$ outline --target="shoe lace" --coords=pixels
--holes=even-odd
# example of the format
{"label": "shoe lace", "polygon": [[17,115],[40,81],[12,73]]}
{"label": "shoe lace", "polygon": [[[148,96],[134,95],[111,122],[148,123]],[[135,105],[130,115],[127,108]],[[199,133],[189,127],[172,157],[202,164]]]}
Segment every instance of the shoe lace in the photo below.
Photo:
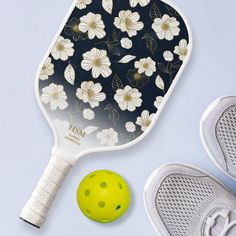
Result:
{"label": "shoe lace", "polygon": [[214,214],[213,216],[209,217],[207,221],[206,222],[205,232],[205,236],[211,236],[210,232],[212,227],[215,225],[216,221],[217,218],[221,216],[222,217],[225,219],[225,223],[219,236],[226,236],[227,232],[234,226],[236,225],[236,220],[231,222],[230,223],[230,219],[229,215],[231,212],[231,210],[227,209],[223,209],[223,210]]}

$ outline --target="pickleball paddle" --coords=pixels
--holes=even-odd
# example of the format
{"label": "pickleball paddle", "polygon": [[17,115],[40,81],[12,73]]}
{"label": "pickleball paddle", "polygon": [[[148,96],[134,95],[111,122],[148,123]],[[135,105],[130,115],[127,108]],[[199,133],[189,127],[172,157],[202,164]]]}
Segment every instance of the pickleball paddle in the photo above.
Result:
{"label": "pickleball paddle", "polygon": [[187,21],[180,11],[168,1],[152,0],[100,0],[77,0],[73,4],[61,26],[40,67],[36,77],[36,94],[39,105],[53,131],[55,138],[55,144],[52,150],[52,157],[44,173],[31,197],[21,212],[20,218],[37,227],[41,227],[46,219],[47,213],[60,187],[72,166],[83,156],[88,153],[122,149],[135,144],[146,136],[152,128],[178,80],[189,59],[192,47],[192,37]]}

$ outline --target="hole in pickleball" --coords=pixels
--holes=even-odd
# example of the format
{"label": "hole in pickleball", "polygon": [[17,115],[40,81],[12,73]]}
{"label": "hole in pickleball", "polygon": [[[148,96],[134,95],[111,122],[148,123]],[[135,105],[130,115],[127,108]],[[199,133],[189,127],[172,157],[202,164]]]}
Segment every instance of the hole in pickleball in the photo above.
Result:
{"label": "hole in pickleball", "polygon": [[116,207],[116,211],[119,211],[121,209],[121,205],[119,205]]}
{"label": "hole in pickleball", "polygon": [[92,176],[91,174],[89,178],[91,178],[95,177],[95,174],[92,174]]}
{"label": "hole in pickleball", "polygon": [[104,208],[106,204],[104,203],[106,202],[102,202],[102,201],[98,203],[98,205],[100,208]]}
{"label": "hole in pickleball", "polygon": [[118,185],[120,189],[123,189],[123,186],[120,182]]}
{"label": "hole in pickleball", "polygon": [[85,196],[89,196],[90,194],[90,190],[86,189],[88,190],[85,190]]}
{"label": "hole in pickleball", "polygon": [[107,187],[107,183],[105,182],[101,182],[100,186],[102,187],[100,188],[106,188]]}
{"label": "hole in pickleball", "polygon": [[114,173],[108,171],[107,173],[111,175]]}
{"label": "hole in pickleball", "polygon": [[90,215],[92,213],[87,209],[85,209],[85,212]]}

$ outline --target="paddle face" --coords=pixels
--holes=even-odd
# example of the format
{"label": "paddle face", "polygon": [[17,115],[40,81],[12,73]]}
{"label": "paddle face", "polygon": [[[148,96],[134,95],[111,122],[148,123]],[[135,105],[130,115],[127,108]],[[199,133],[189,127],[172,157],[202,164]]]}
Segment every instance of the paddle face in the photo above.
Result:
{"label": "paddle face", "polygon": [[73,11],[71,11],[48,53],[41,67],[37,77],[37,94],[41,108],[59,137],[57,146],[66,143],[72,145],[77,152],[92,148],[119,146],[135,142],[148,131],[155,121],[181,72],[188,60],[191,48],[191,35],[184,19],[170,4],[157,0],[106,0],[102,1],[90,0],[80,0],[74,3]]}

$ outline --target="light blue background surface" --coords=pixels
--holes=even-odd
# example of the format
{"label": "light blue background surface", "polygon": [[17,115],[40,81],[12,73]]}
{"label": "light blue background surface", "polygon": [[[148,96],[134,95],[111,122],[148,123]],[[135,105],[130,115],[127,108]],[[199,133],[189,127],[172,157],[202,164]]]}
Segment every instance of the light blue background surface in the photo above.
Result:
{"label": "light blue background surface", "polygon": [[[35,73],[40,62],[71,4],[69,0],[43,0],[39,1],[25,0],[13,0],[9,1],[1,1],[0,16],[0,66],[1,70],[0,101],[1,112],[0,127],[1,158],[0,173],[0,236],[63,236],[67,235],[74,236],[118,236],[122,235],[127,236],[141,235],[156,236],[155,232],[148,220],[143,206],[142,193],[145,182],[154,169],[167,162],[183,162],[192,164],[205,169],[216,176],[235,192],[236,183],[217,169],[207,156],[201,144],[199,134],[199,121],[203,112],[210,102],[219,96],[236,93],[236,80],[235,76],[236,58],[235,0],[199,0],[195,1],[183,0],[177,0],[173,1],[185,14],[189,20],[193,32],[194,46],[192,57],[188,66],[156,125],[152,132],[141,142],[127,150],[89,155],[80,160],[67,179],[49,214],[48,219],[44,227],[38,230],[24,223],[18,219],[21,209],[30,195],[48,162],[53,141],[53,136],[37,105],[34,93],[34,81]],[[132,189],[133,200],[132,205],[127,215],[115,223],[103,225],[95,223],[84,217],[78,208],[75,198],[77,186],[83,177],[90,172],[97,169],[111,169],[123,175],[128,181]]]}

